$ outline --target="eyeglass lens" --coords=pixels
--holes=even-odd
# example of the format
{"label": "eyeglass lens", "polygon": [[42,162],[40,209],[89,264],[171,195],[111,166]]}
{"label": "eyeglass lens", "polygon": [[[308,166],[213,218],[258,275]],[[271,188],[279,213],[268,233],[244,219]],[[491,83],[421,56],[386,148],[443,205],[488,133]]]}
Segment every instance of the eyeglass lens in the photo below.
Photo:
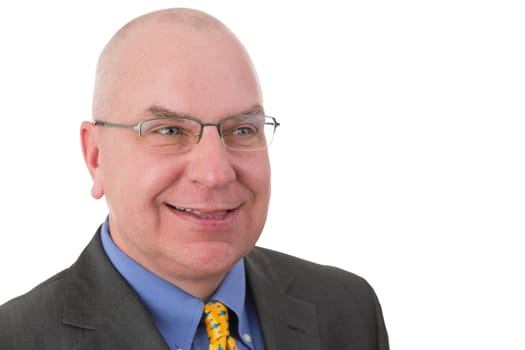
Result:
{"label": "eyeglass lens", "polygon": [[[187,118],[158,118],[146,120],[140,124],[140,135],[147,144],[152,147],[161,152],[184,152],[188,151],[197,143],[204,132],[204,126],[216,126],[214,125],[202,125],[198,120]],[[227,118],[219,123],[219,131],[223,142],[226,147],[236,150],[256,150],[266,148],[272,141],[276,125],[275,120],[271,117],[259,115],[252,116],[239,116]]]}

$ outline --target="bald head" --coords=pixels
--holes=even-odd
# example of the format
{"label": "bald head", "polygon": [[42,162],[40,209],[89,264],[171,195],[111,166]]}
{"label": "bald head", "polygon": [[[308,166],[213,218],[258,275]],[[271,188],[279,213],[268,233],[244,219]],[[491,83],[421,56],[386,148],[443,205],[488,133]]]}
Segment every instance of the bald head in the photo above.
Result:
{"label": "bald head", "polygon": [[[239,54],[244,56],[253,71],[255,79],[257,79],[247,52],[235,36],[222,22],[206,13],[201,11],[183,8],[157,10],[134,19],[125,25],[112,37],[103,50],[99,58],[97,66],[93,102],[93,118],[102,118],[111,113],[112,102],[124,83],[131,77],[141,74],[145,66],[153,64],[148,58],[152,50],[160,51],[166,49],[166,46],[172,46],[178,49],[181,56],[191,44],[191,33],[201,36],[214,36],[220,41],[229,41],[239,47]],[[187,36],[188,40],[177,40],[177,33],[180,38]],[[177,57],[173,57],[172,63],[177,65]],[[206,49],[201,54],[206,55]]]}

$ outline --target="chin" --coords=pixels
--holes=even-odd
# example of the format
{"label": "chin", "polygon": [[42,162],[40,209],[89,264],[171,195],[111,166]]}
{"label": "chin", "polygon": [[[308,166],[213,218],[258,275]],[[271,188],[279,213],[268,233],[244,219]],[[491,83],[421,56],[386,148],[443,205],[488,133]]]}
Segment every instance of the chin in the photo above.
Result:
{"label": "chin", "polygon": [[228,271],[243,255],[237,251],[230,244],[222,242],[208,242],[198,244],[197,247],[192,247],[192,251],[187,251],[184,257],[179,254],[173,259],[176,263],[184,265],[192,269],[195,274],[197,271],[205,273],[214,274],[220,273],[223,271]]}

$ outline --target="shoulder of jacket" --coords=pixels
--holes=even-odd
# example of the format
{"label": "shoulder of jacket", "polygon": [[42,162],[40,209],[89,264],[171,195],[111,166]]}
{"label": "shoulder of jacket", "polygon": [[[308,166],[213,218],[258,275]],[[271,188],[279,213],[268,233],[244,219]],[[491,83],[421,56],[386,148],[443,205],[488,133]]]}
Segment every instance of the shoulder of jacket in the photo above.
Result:
{"label": "shoulder of jacket", "polygon": [[46,308],[51,308],[56,305],[59,300],[63,299],[64,293],[64,280],[67,270],[64,270],[43,282],[38,285],[28,292],[12,299],[0,306],[0,319],[4,319],[6,315],[13,314],[26,314],[24,313],[35,314],[40,310]]}
{"label": "shoulder of jacket", "polygon": [[258,268],[271,274],[290,274],[299,280],[303,279],[307,281],[313,278],[317,281],[324,282],[322,281],[332,282],[336,280],[344,284],[348,284],[364,286],[368,287],[368,283],[361,277],[353,273],[334,266],[320,264],[287,254],[269,249],[256,246],[248,256],[246,260]]}

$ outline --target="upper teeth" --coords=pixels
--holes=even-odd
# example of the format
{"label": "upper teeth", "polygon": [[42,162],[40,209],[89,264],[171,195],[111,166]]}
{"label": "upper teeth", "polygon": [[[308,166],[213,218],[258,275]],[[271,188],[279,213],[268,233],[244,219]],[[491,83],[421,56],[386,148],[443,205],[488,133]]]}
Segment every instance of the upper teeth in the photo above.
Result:
{"label": "upper teeth", "polygon": [[171,206],[174,208],[179,211],[181,211],[194,214],[195,215],[205,218],[221,218],[229,212],[227,211],[221,211],[209,213],[205,213],[200,211],[189,208],[184,208],[175,206]]}
{"label": "upper teeth", "polygon": [[194,212],[194,210],[189,208],[185,208],[174,206],[173,206],[176,210],[188,212]]}

